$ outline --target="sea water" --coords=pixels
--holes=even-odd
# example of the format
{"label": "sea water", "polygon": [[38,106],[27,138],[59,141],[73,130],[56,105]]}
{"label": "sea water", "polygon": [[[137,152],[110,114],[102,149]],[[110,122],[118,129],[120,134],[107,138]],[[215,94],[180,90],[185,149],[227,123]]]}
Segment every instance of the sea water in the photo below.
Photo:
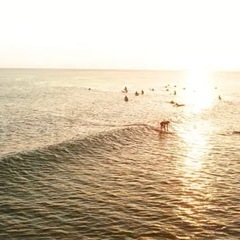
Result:
{"label": "sea water", "polygon": [[[113,71],[21,69],[0,69],[0,239],[166,239],[240,239],[240,123],[240,73],[217,73],[207,80],[197,74],[190,79],[185,72],[157,71]],[[162,120],[170,120],[169,133],[160,133],[154,130]],[[128,93],[122,92],[126,85]],[[126,94],[129,102],[123,101]],[[137,90],[141,95],[135,96]]]}

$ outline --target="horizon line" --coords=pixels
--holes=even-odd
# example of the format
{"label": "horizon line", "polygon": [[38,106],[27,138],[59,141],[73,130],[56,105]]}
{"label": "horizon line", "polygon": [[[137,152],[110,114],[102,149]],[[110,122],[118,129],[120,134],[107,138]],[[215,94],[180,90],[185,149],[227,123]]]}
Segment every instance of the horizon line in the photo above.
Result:
{"label": "horizon line", "polygon": [[73,70],[90,71],[187,71],[187,69],[174,68],[156,69],[152,69],[134,68],[83,68],[65,67],[0,67],[0,69],[24,69],[49,70]]}
{"label": "horizon line", "polygon": [[[68,70],[91,71],[168,71],[172,72],[176,71],[181,72],[186,72],[190,70],[191,69],[183,68],[172,68],[152,69],[134,68],[129,69],[127,68],[82,68],[64,67],[0,67],[1,70],[6,69],[25,70]],[[212,72],[240,72],[240,69],[213,69],[209,71]]]}

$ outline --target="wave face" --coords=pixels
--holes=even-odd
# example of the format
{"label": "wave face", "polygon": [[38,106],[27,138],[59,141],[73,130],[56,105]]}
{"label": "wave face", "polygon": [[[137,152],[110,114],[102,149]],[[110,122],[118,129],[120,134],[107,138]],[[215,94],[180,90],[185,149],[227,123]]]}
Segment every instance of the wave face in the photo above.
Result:
{"label": "wave face", "polygon": [[[188,239],[238,239],[240,232],[239,220],[240,216],[239,196],[240,172],[239,121],[240,111],[237,104],[239,100],[234,83],[225,89],[223,84],[220,88],[222,100],[218,101],[219,92],[214,93],[216,97],[208,107],[191,102],[187,104],[185,93],[175,75],[168,75],[169,81],[159,81],[156,85],[156,80],[163,72],[110,72],[47,70],[4,70],[0,80],[6,91],[0,90],[0,96],[3,103],[0,128],[0,239]],[[160,133],[156,131],[159,121],[170,119],[169,133]],[[174,107],[170,102],[174,96],[168,92],[175,89],[177,84],[177,96],[173,100],[186,105],[180,108]],[[129,89],[129,103],[123,101],[124,95],[121,91],[126,84]],[[134,96],[135,91],[145,90],[144,95]],[[170,91],[165,91],[165,85],[170,82]]]}

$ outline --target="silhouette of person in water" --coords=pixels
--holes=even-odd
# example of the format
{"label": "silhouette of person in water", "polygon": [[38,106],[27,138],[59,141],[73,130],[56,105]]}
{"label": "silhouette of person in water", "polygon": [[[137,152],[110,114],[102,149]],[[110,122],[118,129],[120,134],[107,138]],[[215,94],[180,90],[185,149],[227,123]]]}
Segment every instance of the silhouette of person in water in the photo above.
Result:
{"label": "silhouette of person in water", "polygon": [[125,103],[126,102],[129,100],[127,96],[125,96],[124,99]]}
{"label": "silhouette of person in water", "polygon": [[221,96],[220,95],[218,96],[219,100],[221,100]]}
{"label": "silhouette of person in water", "polygon": [[128,93],[128,90],[126,86],[125,86],[123,91],[122,89],[122,93]]}
{"label": "silhouette of person in water", "polygon": [[139,94],[136,90],[135,95],[136,96],[140,95]]}
{"label": "silhouette of person in water", "polygon": [[144,93],[143,89],[141,92],[142,96]]}
{"label": "silhouette of person in water", "polygon": [[160,122],[160,130],[166,132],[168,131],[168,126],[170,123],[170,121],[164,121]]}

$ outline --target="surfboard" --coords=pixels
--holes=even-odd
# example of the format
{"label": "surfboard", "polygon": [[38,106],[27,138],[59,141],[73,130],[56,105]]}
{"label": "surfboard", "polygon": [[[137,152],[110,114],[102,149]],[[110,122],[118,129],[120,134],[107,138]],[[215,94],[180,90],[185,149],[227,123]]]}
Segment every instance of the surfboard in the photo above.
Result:
{"label": "surfboard", "polygon": [[233,131],[233,134],[240,134],[240,131]]}
{"label": "surfboard", "polygon": [[151,129],[159,133],[166,134],[172,134],[172,132],[166,131],[161,130],[159,127],[151,127]]}

